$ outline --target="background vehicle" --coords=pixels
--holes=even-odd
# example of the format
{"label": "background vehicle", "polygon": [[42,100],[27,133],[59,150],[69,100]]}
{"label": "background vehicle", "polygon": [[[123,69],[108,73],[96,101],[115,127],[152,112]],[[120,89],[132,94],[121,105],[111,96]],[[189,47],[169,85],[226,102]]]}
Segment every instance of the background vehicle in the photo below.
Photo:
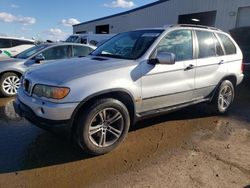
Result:
{"label": "background vehicle", "polygon": [[250,27],[240,27],[238,28],[237,28],[230,30],[230,33],[231,35],[237,43],[241,49],[243,54],[243,64],[244,64],[243,68],[244,74],[248,77],[250,77]]}
{"label": "background vehicle", "polygon": [[222,114],[226,113],[233,102],[236,85],[240,84],[243,78],[242,69],[242,54],[240,49],[230,36],[220,30],[203,26],[178,25],[162,28],[136,30],[119,34],[106,42],[86,57],[81,59],[76,59],[70,65],[68,61],[59,62],[42,66],[25,74],[22,86],[18,93],[17,104],[26,118],[35,124],[43,128],[53,127],[53,124],[66,124],[71,129],[73,137],[81,148],[85,151],[95,155],[107,153],[117,147],[125,138],[131,125],[138,119],[175,110],[202,102],[209,102],[215,112]]}
{"label": "background vehicle", "polygon": [[74,57],[80,57],[85,56],[95,49],[95,48],[91,46],[71,43],[44,43],[46,44],[41,44],[33,47],[17,55],[12,58],[0,61],[0,96],[11,96],[15,95],[20,84],[20,78],[22,74],[30,68],[37,65],[45,63],[53,62],[54,60],[71,58]]}
{"label": "background vehicle", "polygon": [[78,43],[90,45],[94,46],[98,46],[99,43],[102,43],[107,40],[114,36],[116,34],[72,34],[74,35],[70,35],[66,40],[66,42]]}
{"label": "background vehicle", "polygon": [[0,57],[4,57],[9,56],[9,57],[14,56],[29,48],[34,46],[36,41],[27,39],[20,38],[4,37],[0,37]]}

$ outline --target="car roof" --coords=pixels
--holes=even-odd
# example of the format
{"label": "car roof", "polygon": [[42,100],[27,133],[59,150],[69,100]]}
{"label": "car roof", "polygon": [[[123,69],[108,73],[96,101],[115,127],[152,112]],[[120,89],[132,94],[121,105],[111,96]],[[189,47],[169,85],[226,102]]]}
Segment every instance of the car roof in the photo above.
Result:
{"label": "car roof", "polygon": [[191,28],[206,29],[212,31],[210,30],[217,31],[221,31],[220,29],[213,27],[202,25],[185,24],[174,24],[172,25],[166,25],[162,27],[150,28],[135,29],[137,30],[135,31],[140,30],[166,30],[170,28],[183,28],[183,27],[187,28]]}
{"label": "car roof", "polygon": [[76,43],[62,42],[50,42],[52,43],[45,42],[47,43],[38,44],[41,46],[45,46],[46,48],[52,46],[60,46],[69,45],[78,46],[82,46],[89,47],[94,49],[94,46],[85,44]]}
{"label": "car roof", "polygon": [[0,35],[0,39],[10,39],[19,40],[26,41],[35,42],[35,40],[22,38],[15,37],[1,36]]}

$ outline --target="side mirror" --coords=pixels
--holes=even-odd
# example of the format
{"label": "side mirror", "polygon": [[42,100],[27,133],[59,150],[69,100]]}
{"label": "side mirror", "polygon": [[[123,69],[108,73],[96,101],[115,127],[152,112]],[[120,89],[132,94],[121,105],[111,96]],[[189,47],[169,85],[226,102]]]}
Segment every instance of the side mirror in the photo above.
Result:
{"label": "side mirror", "polygon": [[166,64],[170,65],[175,64],[175,54],[168,52],[156,52],[156,54],[155,54],[153,59],[149,60],[154,64]]}
{"label": "side mirror", "polygon": [[40,62],[45,60],[45,58],[42,54],[38,54],[40,55],[35,56],[35,61],[36,63],[40,63]]}

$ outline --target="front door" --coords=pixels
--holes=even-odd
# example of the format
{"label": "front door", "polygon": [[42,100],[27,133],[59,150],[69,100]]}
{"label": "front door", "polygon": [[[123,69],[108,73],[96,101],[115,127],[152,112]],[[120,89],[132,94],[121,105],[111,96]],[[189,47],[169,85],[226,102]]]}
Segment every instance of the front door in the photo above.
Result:
{"label": "front door", "polygon": [[193,99],[194,85],[195,70],[196,60],[193,59],[193,35],[192,30],[185,29],[175,30],[169,33],[162,39],[157,48],[157,52],[170,52],[175,54],[176,58],[175,64],[171,65],[165,65],[161,64],[151,65],[147,63],[144,64],[142,72],[146,72],[145,73],[142,78],[142,110],[144,112],[157,109],[174,106],[179,104],[183,104],[192,100]]}

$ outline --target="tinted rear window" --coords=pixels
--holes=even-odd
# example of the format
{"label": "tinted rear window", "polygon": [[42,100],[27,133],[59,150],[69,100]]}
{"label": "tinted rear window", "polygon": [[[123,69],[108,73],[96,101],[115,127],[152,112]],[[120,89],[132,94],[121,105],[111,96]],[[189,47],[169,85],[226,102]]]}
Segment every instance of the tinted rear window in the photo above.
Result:
{"label": "tinted rear window", "polygon": [[11,46],[11,40],[9,39],[0,39],[0,48],[10,48]]}
{"label": "tinted rear window", "polygon": [[227,55],[234,54],[236,54],[236,48],[235,46],[229,37],[223,34],[218,34],[218,35],[220,38],[224,47],[225,51]]}
{"label": "tinted rear window", "polygon": [[30,41],[18,40],[14,39],[13,41],[12,39],[12,44],[13,48],[14,46],[25,45],[34,44],[34,43]]}

